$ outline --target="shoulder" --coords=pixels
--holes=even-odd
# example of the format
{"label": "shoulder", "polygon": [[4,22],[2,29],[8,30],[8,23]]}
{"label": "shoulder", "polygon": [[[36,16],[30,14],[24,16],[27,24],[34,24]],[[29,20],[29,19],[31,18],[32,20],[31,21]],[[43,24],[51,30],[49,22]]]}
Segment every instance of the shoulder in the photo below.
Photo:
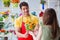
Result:
{"label": "shoulder", "polygon": [[22,16],[20,16],[14,21],[20,21],[22,18]]}
{"label": "shoulder", "polygon": [[52,28],[52,26],[50,25],[43,25],[44,28],[51,30]]}
{"label": "shoulder", "polygon": [[23,16],[20,16],[15,20],[14,25],[17,29],[18,28],[21,27],[22,17]]}
{"label": "shoulder", "polygon": [[22,19],[22,16],[20,16],[16,19],[18,20]]}
{"label": "shoulder", "polygon": [[38,19],[38,17],[31,14],[31,18],[36,19]]}
{"label": "shoulder", "polygon": [[39,23],[39,20],[37,16],[31,15],[31,18],[34,23],[37,24]]}

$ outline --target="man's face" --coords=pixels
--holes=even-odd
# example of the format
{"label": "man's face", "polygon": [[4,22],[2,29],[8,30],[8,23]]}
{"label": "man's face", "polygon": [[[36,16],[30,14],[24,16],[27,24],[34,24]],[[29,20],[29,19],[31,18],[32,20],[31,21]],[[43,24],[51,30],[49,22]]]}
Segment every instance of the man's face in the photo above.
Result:
{"label": "man's face", "polygon": [[29,7],[25,6],[23,6],[21,7],[21,11],[22,11],[24,15],[28,15],[29,13]]}

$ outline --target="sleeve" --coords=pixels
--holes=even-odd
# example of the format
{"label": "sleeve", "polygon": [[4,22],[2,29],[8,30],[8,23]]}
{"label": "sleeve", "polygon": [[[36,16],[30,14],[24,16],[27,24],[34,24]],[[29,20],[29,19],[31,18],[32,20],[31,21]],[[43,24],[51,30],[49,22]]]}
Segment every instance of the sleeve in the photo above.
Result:
{"label": "sleeve", "polygon": [[16,18],[15,22],[14,27],[20,27],[19,19],[18,21]]}
{"label": "sleeve", "polygon": [[14,26],[17,27],[21,28],[19,27],[21,27],[22,19],[21,17],[20,17],[16,19],[15,22]]}

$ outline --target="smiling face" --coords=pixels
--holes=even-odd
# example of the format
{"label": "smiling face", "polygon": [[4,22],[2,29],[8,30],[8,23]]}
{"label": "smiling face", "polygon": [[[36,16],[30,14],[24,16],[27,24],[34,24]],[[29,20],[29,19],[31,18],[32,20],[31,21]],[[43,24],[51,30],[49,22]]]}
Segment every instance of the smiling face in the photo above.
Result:
{"label": "smiling face", "polygon": [[24,15],[28,15],[29,13],[29,7],[27,6],[23,6],[22,5],[21,10]]}
{"label": "smiling face", "polygon": [[24,15],[28,16],[29,14],[29,6],[27,2],[21,2],[19,6],[23,14]]}

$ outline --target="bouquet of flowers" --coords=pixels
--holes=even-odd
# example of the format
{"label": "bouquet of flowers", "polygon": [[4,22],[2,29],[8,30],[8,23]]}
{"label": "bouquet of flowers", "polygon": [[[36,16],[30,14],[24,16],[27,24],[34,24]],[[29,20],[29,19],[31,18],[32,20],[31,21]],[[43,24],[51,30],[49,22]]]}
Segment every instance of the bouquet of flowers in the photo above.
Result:
{"label": "bouquet of flowers", "polygon": [[33,30],[34,29],[36,24],[33,22],[27,20],[25,24],[26,28],[26,30]]}

